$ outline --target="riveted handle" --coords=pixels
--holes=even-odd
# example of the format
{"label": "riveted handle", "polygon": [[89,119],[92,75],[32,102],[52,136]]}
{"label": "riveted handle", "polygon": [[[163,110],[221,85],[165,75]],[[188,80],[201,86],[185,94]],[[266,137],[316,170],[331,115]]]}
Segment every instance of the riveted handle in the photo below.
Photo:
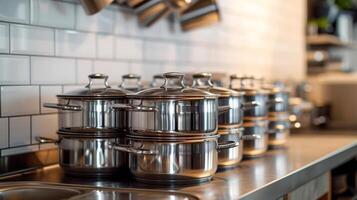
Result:
{"label": "riveted handle", "polygon": [[[164,89],[171,88],[185,88],[184,81],[184,75],[183,73],[175,72],[167,72],[169,73],[164,73],[163,76],[165,80],[163,86],[162,84],[161,88],[166,88]],[[179,83],[172,83],[168,80],[177,79]]]}
{"label": "riveted handle", "polygon": [[155,151],[149,150],[147,149],[137,148],[130,145],[119,144],[113,143],[109,143],[108,146],[108,148],[123,152],[132,153],[132,154],[147,155],[157,155],[157,152]]}
{"label": "riveted handle", "polygon": [[239,146],[239,142],[233,141],[227,141],[223,143],[218,143],[217,148],[217,150],[222,150],[232,148]]}
{"label": "riveted handle", "polygon": [[88,75],[89,82],[87,86],[86,84],[86,88],[92,89],[91,88],[93,84],[93,79],[104,79],[104,84],[105,88],[110,88],[109,84],[108,83],[108,79],[109,77],[107,75],[99,73],[95,73],[97,74],[92,74]]}
{"label": "riveted handle", "polygon": [[37,141],[41,144],[50,143],[54,143],[56,144],[60,141],[58,140],[49,138],[37,136],[35,138],[36,142]]}
{"label": "riveted handle", "polygon": [[44,103],[43,106],[47,108],[51,108],[65,111],[81,111],[82,109],[82,107],[78,105],[63,104],[49,103]]}

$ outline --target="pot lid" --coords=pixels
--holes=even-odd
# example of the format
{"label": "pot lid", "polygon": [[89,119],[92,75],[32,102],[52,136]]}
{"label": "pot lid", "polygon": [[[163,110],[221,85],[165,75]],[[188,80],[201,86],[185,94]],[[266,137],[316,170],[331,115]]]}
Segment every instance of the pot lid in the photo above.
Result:
{"label": "pot lid", "polygon": [[290,92],[286,89],[285,85],[279,84],[266,84],[263,86],[263,90],[264,89],[271,91],[269,92],[274,94],[279,93],[288,93]]}
{"label": "pot lid", "polygon": [[171,72],[167,73],[164,73],[163,76],[165,80],[163,85],[159,87],[151,88],[144,90],[139,92],[134,95],[129,95],[130,97],[135,98],[142,98],[165,99],[198,99],[217,98],[218,95],[199,89],[185,86],[183,82],[184,78],[184,74],[176,72]]}
{"label": "pot lid", "polygon": [[219,95],[220,97],[239,96],[243,95],[243,92],[240,92],[229,89],[222,87],[220,87],[214,86],[212,82],[211,81],[212,74],[210,73],[196,73],[198,74],[193,74],[193,83],[192,87],[195,88],[201,89],[209,92],[215,94]]}
{"label": "pot lid", "polygon": [[[244,96],[245,95],[251,96],[249,95],[265,94],[263,95],[269,94],[269,90],[262,88],[262,84],[263,80],[262,78],[258,78],[251,76],[247,76],[231,75],[230,78],[230,89],[232,89],[239,92],[244,92]],[[236,81],[234,80],[239,80],[240,82],[240,86],[236,88],[234,87],[233,86],[233,81]],[[254,82],[257,81],[261,83],[257,84]]]}
{"label": "pot lid", "polygon": [[[97,74],[92,74],[88,76],[89,80],[89,84],[85,86],[85,88],[68,92],[69,93],[61,94],[57,95],[57,97],[68,98],[101,98],[124,97],[131,93],[131,92],[122,88],[117,89],[113,89],[109,86],[108,81],[108,76],[103,74]],[[92,87],[93,83],[93,79],[103,79],[104,81],[104,87],[96,88]]]}

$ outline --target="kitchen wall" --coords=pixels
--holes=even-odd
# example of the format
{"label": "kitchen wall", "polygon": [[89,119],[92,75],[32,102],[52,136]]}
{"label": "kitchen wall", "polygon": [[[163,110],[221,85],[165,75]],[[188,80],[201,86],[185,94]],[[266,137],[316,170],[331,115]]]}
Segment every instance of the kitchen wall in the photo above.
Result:
{"label": "kitchen wall", "polygon": [[110,74],[110,83],[113,87],[120,83],[122,75],[131,72],[141,74],[143,79],[149,81],[152,75],[166,71],[205,71],[263,75],[271,80],[276,78],[294,80],[301,80],[304,76],[305,63],[304,54],[305,0],[219,0],[223,21],[217,25],[183,34],[177,25],[173,26],[166,20],[162,20],[149,29],[139,27],[134,16],[119,10],[117,6],[113,6],[92,17],[86,16],[81,7],[75,0],[58,1],[50,0],[0,0],[0,147],[2,156],[55,147],[51,145],[38,145],[34,138],[36,136],[56,137],[58,115],[52,110],[42,107],[43,102],[56,102],[55,95],[64,92],[83,87],[87,82],[87,75],[96,72]]}

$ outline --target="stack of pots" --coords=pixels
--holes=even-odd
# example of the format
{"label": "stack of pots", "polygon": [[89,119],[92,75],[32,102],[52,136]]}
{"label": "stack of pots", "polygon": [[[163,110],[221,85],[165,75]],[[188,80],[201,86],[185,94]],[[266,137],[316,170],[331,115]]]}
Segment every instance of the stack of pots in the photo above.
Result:
{"label": "stack of pots", "polygon": [[[108,83],[108,76],[101,74],[93,74],[89,76],[89,84],[83,89],[64,94],[57,95],[58,100],[58,104],[48,103],[43,104],[45,107],[59,110],[59,121],[58,140],[39,137],[37,139],[40,143],[53,142],[57,143],[59,150],[59,163],[66,174],[85,176],[110,176],[127,170],[128,166],[127,160],[128,156],[126,152],[117,152],[107,147],[112,142],[126,145],[126,134],[128,130],[128,114],[125,110],[117,112],[110,107],[117,103],[126,104],[128,103],[126,96],[131,93],[122,89],[111,89]],[[104,87],[93,88],[93,79],[100,79],[104,81]]]}
{"label": "stack of pots", "polygon": [[268,127],[269,137],[269,146],[273,148],[282,146],[285,144],[290,133],[289,109],[289,93],[283,86],[271,85],[265,85],[264,88],[269,91],[269,101],[273,103],[269,108],[268,113],[268,117],[269,123]]}
{"label": "stack of pots", "polygon": [[[230,88],[240,92],[244,92],[243,98],[245,107],[243,116],[243,136],[247,138],[243,143],[243,153],[245,157],[258,157],[264,155],[268,148],[268,108],[269,104],[268,99],[268,91],[263,89],[255,84],[253,77],[247,77],[245,76],[241,77],[233,74],[230,78],[231,79]],[[239,87],[234,87],[232,82],[238,80],[240,85]]]}
{"label": "stack of pots", "polygon": [[214,94],[218,94],[218,105],[222,108],[226,107],[229,109],[227,112],[219,113],[218,120],[218,132],[220,136],[218,142],[225,143],[229,141],[234,141],[239,145],[236,147],[219,151],[218,156],[218,164],[219,168],[231,168],[237,166],[242,159],[243,155],[242,131],[243,131],[242,125],[243,119],[243,93],[221,87],[217,87],[212,84],[211,79],[212,74],[208,73],[200,73],[196,74],[193,74],[193,83],[192,87],[207,91]]}
{"label": "stack of pots", "polygon": [[206,181],[210,180],[216,171],[218,164],[218,150],[236,147],[238,144],[234,141],[230,141],[220,144],[218,141],[219,135],[217,134],[218,124],[218,114],[220,110],[228,110],[224,107],[218,108],[218,96],[209,92],[195,88],[187,87],[183,84],[184,74],[171,72],[163,74],[165,80],[163,86],[143,90],[133,95],[128,95],[129,105],[118,104],[112,106],[118,110],[125,110],[129,112],[130,132],[127,137],[129,145],[112,143],[110,147],[116,150],[129,153],[129,168],[135,179],[143,182],[164,183],[183,183],[185,184]]}

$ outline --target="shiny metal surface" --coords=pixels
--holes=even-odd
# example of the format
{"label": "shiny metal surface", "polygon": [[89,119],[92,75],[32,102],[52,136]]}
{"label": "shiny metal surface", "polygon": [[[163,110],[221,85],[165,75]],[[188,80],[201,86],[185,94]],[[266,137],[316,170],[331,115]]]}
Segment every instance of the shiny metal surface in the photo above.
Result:
{"label": "shiny metal surface", "polygon": [[288,119],[281,117],[280,116],[281,119],[277,116],[272,119],[269,120],[268,130],[269,136],[269,146],[274,147],[276,147],[284,145],[287,141],[288,138],[290,134],[290,127],[291,127],[289,119]]}
{"label": "shiny metal surface", "polygon": [[133,148],[149,150],[156,153],[141,153],[131,152],[129,155],[129,167],[131,172],[138,181],[160,184],[192,184],[192,183],[209,181],[217,170],[218,159],[217,156],[217,150],[220,146],[217,146],[217,137],[216,136],[199,139],[187,139],[183,140],[179,139],[174,139],[177,141],[172,141],[163,139],[159,140],[154,137],[135,137],[129,136],[128,139],[130,144]]}
{"label": "shiny metal surface", "polygon": [[260,121],[258,122],[254,122],[246,123],[248,122],[243,123],[244,130],[243,131],[243,137],[248,136],[253,136],[255,137],[250,137],[246,139],[243,139],[243,155],[246,157],[255,157],[262,156],[267,152],[268,146],[268,121]]}
{"label": "shiny metal surface", "polygon": [[194,195],[201,199],[241,199],[245,200],[258,199],[277,199],[320,175],[356,156],[357,148],[357,138],[356,131],[344,131],[340,130],[320,131],[306,131],[291,135],[285,147],[268,151],[265,156],[254,159],[244,160],[237,168],[221,171],[215,174],[212,181],[208,183],[196,185],[176,186],[177,187],[151,184],[146,184],[133,181],[127,178],[110,177],[106,179],[87,179],[65,176],[62,171],[58,166],[48,167],[29,173],[8,177],[0,178],[0,180],[4,185],[8,186],[10,181],[41,181],[74,184],[82,184],[81,187],[86,188],[90,185],[100,187],[109,187],[129,191],[133,188],[142,189],[150,189],[150,192],[158,189],[161,191],[176,191]]}
{"label": "shiny metal surface", "polygon": [[183,10],[180,14],[180,22],[182,30],[187,31],[197,28],[205,26],[210,25],[217,22],[221,20],[220,12],[217,4],[215,0],[198,0],[198,1],[188,6],[188,8]]}
{"label": "shiny metal surface", "polygon": [[100,11],[111,4],[114,0],[80,0],[81,3],[87,15],[92,15]]}
{"label": "shiny metal surface", "polygon": [[236,91],[221,87],[215,87],[211,81],[212,74],[208,73],[198,73],[193,75],[193,82],[192,87],[204,90],[214,94],[218,94],[218,107],[222,107],[226,106],[230,108],[227,112],[220,113],[218,117],[218,124],[219,128],[229,128],[233,126],[240,126],[243,120],[243,93],[236,92]]}
{"label": "shiny metal surface", "polygon": [[141,80],[141,76],[137,74],[126,74],[122,76],[122,82],[119,86],[119,88],[122,88],[129,91],[133,92],[137,92],[141,90],[142,88]]}
{"label": "shiny metal surface", "polygon": [[153,107],[157,108],[158,112],[130,112],[130,126],[133,131],[139,131],[145,135],[145,131],[150,132],[165,133],[169,134],[178,132],[179,133],[185,133],[190,134],[194,133],[198,134],[207,133],[215,133],[218,127],[218,110],[217,99],[189,100],[152,100],[150,99],[144,100],[130,99],[130,105],[138,105],[148,107]]}
{"label": "shiny metal surface", "polygon": [[6,184],[0,184],[0,199],[5,200],[13,200],[17,199],[26,200],[45,200],[49,199],[54,200],[105,200],[144,200],[150,199],[165,200],[169,199],[176,200],[193,200],[197,199],[195,196],[188,194],[176,192],[171,192],[155,190],[124,189],[112,188],[101,188],[81,185],[59,184],[40,182],[11,182]]}
{"label": "shiny metal surface", "polygon": [[58,100],[59,104],[69,104],[79,106],[82,108],[81,111],[77,111],[59,110],[59,130],[64,131],[76,132],[79,131],[87,132],[102,131],[113,132],[120,131],[122,132],[128,130],[128,112],[124,110],[116,110],[112,109],[112,105],[117,104],[127,104],[128,100],[124,99],[110,100],[84,100],[71,99],[71,100],[59,98]]}
{"label": "shiny metal surface", "polygon": [[[76,132],[80,131],[87,132],[93,132],[100,131],[107,132],[126,131],[128,128],[128,112],[125,110],[116,110],[112,109],[112,105],[117,104],[128,104],[128,101],[126,97],[130,92],[123,89],[111,89],[108,83],[108,76],[101,74],[92,74],[88,76],[89,82],[86,88],[81,89],[62,94],[57,95],[58,100],[58,104],[45,103],[44,106],[47,107],[57,109],[59,110],[59,130],[64,131]],[[94,88],[93,83],[96,78],[104,82],[104,86],[98,88]]]}
{"label": "shiny metal surface", "polygon": [[277,91],[271,90],[271,92],[268,97],[269,100],[268,101],[272,104],[268,106],[268,112],[288,112],[289,108],[289,93],[286,91]]}
{"label": "shiny metal surface", "polygon": [[238,146],[232,148],[224,149],[218,151],[218,166],[220,169],[225,168],[223,169],[235,167],[239,164],[243,157],[243,146],[242,133],[243,129],[241,128],[237,128],[234,130],[224,130],[227,132],[223,133],[221,132],[223,131],[219,131],[220,136],[218,140],[219,143],[224,143],[229,141],[233,141],[239,144],[238,145]]}
{"label": "shiny metal surface", "polygon": [[206,133],[215,133],[218,127],[218,96],[209,92],[195,88],[186,87],[183,82],[184,74],[180,73],[166,73],[162,75],[165,79],[165,83],[159,88],[152,88],[141,91],[134,95],[129,96],[129,104],[132,106],[149,107],[156,108],[156,110],[152,112],[144,112],[136,111],[130,112],[130,126],[133,131],[138,131],[145,134],[145,131],[171,134],[176,133],[186,133],[190,134],[195,133],[199,134]]}
{"label": "shiny metal surface", "polygon": [[92,137],[94,136],[84,137],[81,135],[70,135],[58,132],[59,138],[58,144],[59,154],[59,164],[64,170],[66,174],[78,176],[111,176],[115,173],[120,173],[120,171],[124,173],[128,170],[128,154],[124,152],[119,152],[107,147],[111,143],[126,144],[126,138],[122,135],[107,137]]}

